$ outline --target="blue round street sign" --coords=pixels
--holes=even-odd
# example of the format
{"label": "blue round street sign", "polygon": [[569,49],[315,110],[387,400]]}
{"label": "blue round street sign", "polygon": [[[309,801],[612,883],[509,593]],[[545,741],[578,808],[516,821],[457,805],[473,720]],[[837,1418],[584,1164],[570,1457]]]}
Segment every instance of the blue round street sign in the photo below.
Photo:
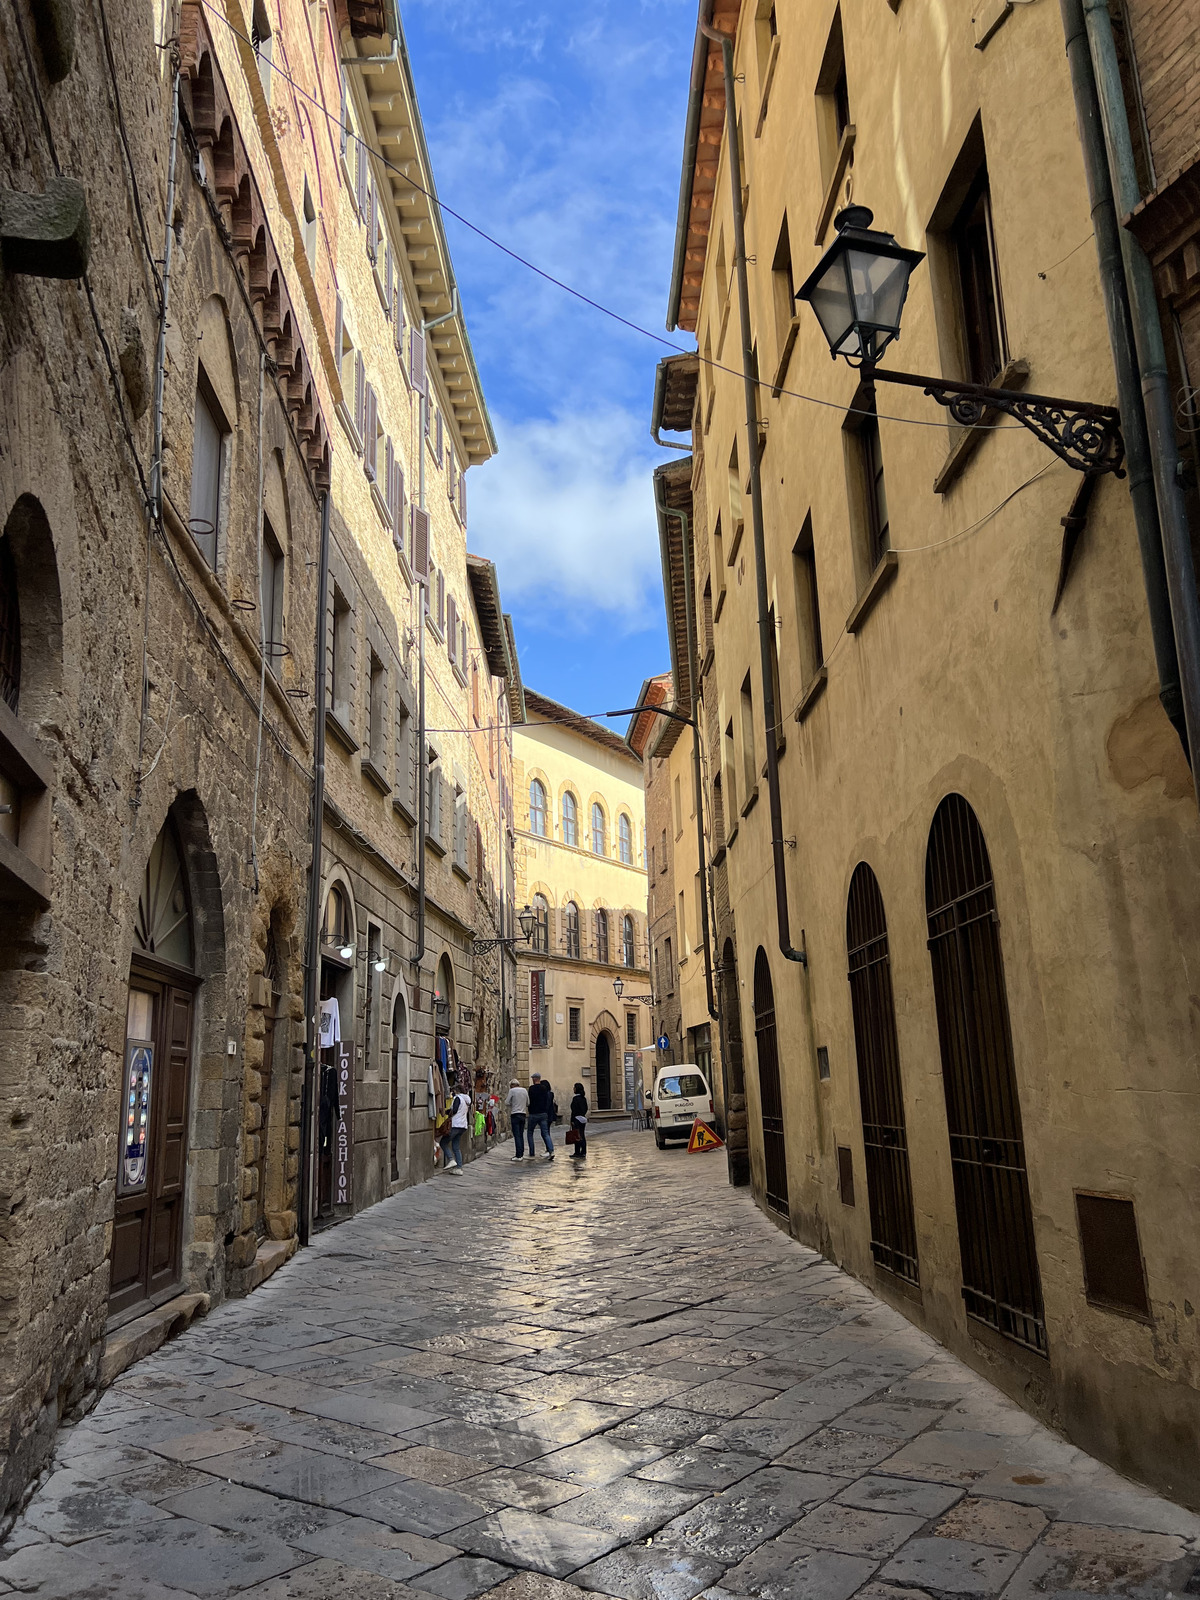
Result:
{"label": "blue round street sign", "polygon": [[664,1034],[658,1037],[657,1042],[657,1049],[664,1051],[669,1049],[670,1042],[668,1036]]}

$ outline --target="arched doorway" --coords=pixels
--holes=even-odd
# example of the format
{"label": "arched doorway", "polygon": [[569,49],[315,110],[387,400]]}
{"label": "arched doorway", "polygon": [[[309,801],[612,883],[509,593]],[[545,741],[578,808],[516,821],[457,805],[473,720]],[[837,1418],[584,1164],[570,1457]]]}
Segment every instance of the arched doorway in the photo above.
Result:
{"label": "arched doorway", "polygon": [[110,1276],[110,1309],[113,1313],[152,1298],[179,1283],[187,1158],[187,1124],[196,975],[191,898],[175,826],[169,815],[149,855],[138,900],[129,982],[121,1102],[121,1118]]}
{"label": "arched doorway", "polygon": [[848,971],[855,1038],[871,1227],[871,1248],[876,1264],[914,1284],[919,1282],[916,1237],[885,911],[877,879],[867,862],[860,862],[853,873],[848,897],[847,924]]}
{"label": "arched doorway", "polygon": [[595,1093],[597,1110],[612,1110],[612,1082],[611,1073],[612,1039],[608,1031],[604,1030],[597,1035],[595,1047]]}
{"label": "arched doorway", "polygon": [[392,1022],[391,1080],[389,1126],[390,1176],[392,1182],[398,1182],[402,1174],[401,1151],[407,1157],[408,1141],[409,1050],[407,1007],[402,994],[398,993],[394,1002]]}
{"label": "arched doorway", "polygon": [[973,809],[961,795],[951,793],[939,805],[930,830],[926,866],[926,896],[929,939],[960,1244],[964,1302],[968,1313],[1020,1344],[1045,1354],[1046,1337],[992,871],[984,837]]}
{"label": "arched doorway", "polygon": [[263,979],[268,991],[268,998],[264,1013],[263,1051],[260,1072],[260,1125],[258,1138],[256,1231],[261,1239],[267,1231],[267,1213],[269,1209],[282,1209],[276,1204],[273,1208],[268,1201],[268,1182],[275,1176],[269,1150],[279,1131],[274,1125],[280,1113],[274,1102],[281,1098],[286,1102],[287,1086],[285,1073],[281,1094],[273,1096],[272,1091],[277,1082],[274,1066],[276,1043],[276,1025],[282,993],[282,980],[274,918],[268,932],[263,975]]}
{"label": "arched doorway", "polygon": [[766,951],[760,946],[756,955],[754,977],[754,1002],[760,1102],[763,1136],[765,1175],[765,1197],[768,1207],[786,1217],[789,1213],[788,1181],[779,1060],[772,980]]}

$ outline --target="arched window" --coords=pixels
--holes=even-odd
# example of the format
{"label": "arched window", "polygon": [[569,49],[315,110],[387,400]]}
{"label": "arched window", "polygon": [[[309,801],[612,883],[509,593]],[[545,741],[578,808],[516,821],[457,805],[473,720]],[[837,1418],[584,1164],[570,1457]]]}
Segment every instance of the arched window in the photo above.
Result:
{"label": "arched window", "polygon": [[963,796],[951,793],[940,803],[931,826],[926,861],[927,920],[963,1275],[962,1293],[967,1313],[1021,1344],[1045,1354],[1046,1336],[992,870],[984,837],[974,811]]}
{"label": "arched window", "polygon": [[192,920],[182,862],[173,828],[168,821],[161,831],[150,853],[139,898],[134,934],[135,949],[180,967],[191,969],[193,962]]}
{"label": "arched window", "polygon": [[618,836],[619,840],[619,860],[625,864],[633,864],[632,826],[629,817],[623,813],[619,818]]}
{"label": "arched window", "polygon": [[540,894],[535,894],[532,903],[535,918],[532,941],[532,947],[536,952],[549,953],[549,907],[546,898]]}
{"label": "arched window", "polygon": [[753,993],[765,1170],[765,1196],[768,1207],[785,1216],[789,1216],[789,1196],[776,1020],[771,973],[765,950],[760,946],[756,954]]}
{"label": "arched window", "polygon": [[885,911],[877,879],[867,862],[859,862],[851,880],[847,913],[848,972],[855,1038],[871,1228],[871,1250],[876,1263],[912,1283],[918,1283],[917,1248]]}
{"label": "arched window", "polygon": [[607,964],[609,960],[609,936],[607,911],[600,909],[595,912],[596,929],[597,961],[602,964]]}
{"label": "arched window", "polygon": [[547,829],[547,800],[545,786],[536,778],[531,781],[529,794],[530,828],[531,833],[545,837]]}
{"label": "arched window", "polygon": [[571,791],[566,791],[563,796],[562,805],[562,830],[563,843],[572,846],[578,846],[578,804],[575,796]]}
{"label": "arched window", "polygon": [[579,915],[578,906],[572,901],[567,904],[565,911],[566,951],[567,957],[579,959],[580,954],[580,938]]}
{"label": "arched window", "polygon": [[593,802],[591,816],[591,844],[592,852],[603,857],[607,852],[606,825],[605,814],[602,805],[598,802]]}
{"label": "arched window", "polygon": [[628,968],[633,968],[635,964],[635,939],[634,922],[631,915],[626,914],[623,919],[622,932],[622,945],[623,963]]}
{"label": "arched window", "polygon": [[350,922],[348,902],[343,889],[335,884],[330,888],[326,903],[320,938],[322,944],[341,948],[350,945]]}

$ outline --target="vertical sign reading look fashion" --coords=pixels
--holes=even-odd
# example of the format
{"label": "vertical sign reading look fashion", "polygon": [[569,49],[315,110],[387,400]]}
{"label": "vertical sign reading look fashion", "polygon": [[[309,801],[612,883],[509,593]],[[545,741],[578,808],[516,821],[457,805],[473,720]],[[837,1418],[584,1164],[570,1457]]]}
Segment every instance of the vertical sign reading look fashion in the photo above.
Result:
{"label": "vertical sign reading look fashion", "polygon": [[334,1205],[349,1207],[352,1203],[353,1139],[354,1047],[352,1041],[342,1039],[337,1046],[337,1075],[339,1111],[335,1137],[334,1162]]}

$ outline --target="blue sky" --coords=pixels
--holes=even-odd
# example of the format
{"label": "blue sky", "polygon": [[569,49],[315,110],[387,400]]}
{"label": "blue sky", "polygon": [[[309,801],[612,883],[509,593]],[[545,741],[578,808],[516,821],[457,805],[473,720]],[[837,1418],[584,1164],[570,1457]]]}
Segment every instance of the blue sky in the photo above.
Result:
{"label": "blue sky", "polygon": [[[531,0],[402,0],[403,19],[440,197],[531,261],[643,326],[664,333],[696,0],[595,0],[585,7]],[[513,612],[524,682],[587,713],[632,704],[643,679],[669,665],[650,471],[667,457],[648,438],[654,369],[665,348],[630,332],[530,273],[447,217],[446,225],[466,316],[501,451],[494,461],[469,473],[469,547],[496,560],[504,604]]]}

